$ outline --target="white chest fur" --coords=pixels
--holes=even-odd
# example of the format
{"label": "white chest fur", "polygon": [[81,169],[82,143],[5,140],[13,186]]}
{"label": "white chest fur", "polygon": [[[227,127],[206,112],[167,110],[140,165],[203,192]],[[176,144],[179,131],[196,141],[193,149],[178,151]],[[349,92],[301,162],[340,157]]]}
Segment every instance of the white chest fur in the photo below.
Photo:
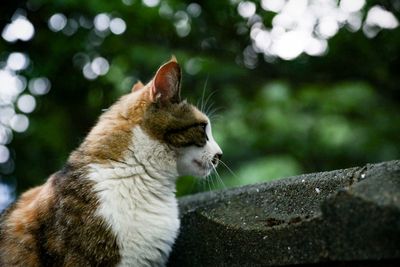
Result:
{"label": "white chest fur", "polygon": [[[179,224],[177,202],[175,196],[176,165],[171,154],[159,143],[150,139],[139,129],[134,129],[134,140],[141,140],[139,144],[134,142],[126,157],[125,163],[115,163],[107,165],[91,165],[89,179],[95,182],[95,190],[99,198],[99,207],[97,212],[108,224],[112,231],[116,235],[121,257],[120,266],[164,266],[179,230]],[[157,158],[152,158],[152,155],[157,155]]]}

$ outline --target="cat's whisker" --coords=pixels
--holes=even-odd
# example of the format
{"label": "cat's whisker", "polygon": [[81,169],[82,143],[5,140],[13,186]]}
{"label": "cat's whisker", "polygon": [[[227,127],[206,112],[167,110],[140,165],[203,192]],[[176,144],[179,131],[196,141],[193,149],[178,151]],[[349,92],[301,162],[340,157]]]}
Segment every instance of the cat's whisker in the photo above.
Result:
{"label": "cat's whisker", "polygon": [[209,187],[209,191],[212,191],[215,186],[213,182],[213,180],[212,173],[208,174],[210,175],[207,175],[205,179],[207,180]]}
{"label": "cat's whisker", "polygon": [[212,114],[210,118],[211,120],[215,122],[215,121],[219,121],[222,117],[222,115],[218,114]]}
{"label": "cat's whisker", "polygon": [[210,180],[212,185],[213,190],[215,190],[217,188],[214,182],[214,175],[213,177],[212,175]]}
{"label": "cat's whisker", "polygon": [[[214,181],[215,176],[215,172],[209,172],[211,173],[207,176],[207,180],[209,181],[209,185],[210,184],[212,189],[210,189],[210,191],[218,189],[217,188],[217,187]],[[215,170],[214,165],[210,162],[208,162],[208,165],[214,170]]]}
{"label": "cat's whisker", "polygon": [[205,92],[207,85],[209,76],[207,74],[207,77],[204,85],[203,88],[201,100],[201,107],[200,109],[203,113],[204,109],[204,102]]}
{"label": "cat's whisker", "polygon": [[212,91],[207,97],[207,98],[204,105],[205,107],[208,103],[208,102],[216,92],[217,91]]}
{"label": "cat's whisker", "polygon": [[214,108],[212,109],[206,113],[208,117],[212,120],[214,120],[215,116],[220,116],[217,114],[218,115],[214,114],[220,111],[221,109],[222,111],[222,108]]}
{"label": "cat's whisker", "polygon": [[227,188],[218,172],[216,169],[216,168],[213,164],[212,166],[214,171],[218,181],[219,181],[220,185],[221,183],[223,187],[225,189],[227,189]]}
{"label": "cat's whisker", "polygon": [[211,185],[210,180],[209,178],[211,177],[207,177],[206,179],[208,187],[209,187],[209,190],[211,193],[212,189],[210,183]]}
{"label": "cat's whisker", "polygon": [[193,190],[196,184],[197,184],[196,181],[197,180],[199,179],[192,179],[192,181],[190,187],[188,191],[191,193],[193,193]]}
{"label": "cat's whisker", "polygon": [[219,180],[223,187],[223,189],[227,189],[227,187],[224,182],[220,175],[218,173],[218,176]]}
{"label": "cat's whisker", "polygon": [[220,159],[219,162],[232,174],[235,178],[239,179],[239,178],[227,164]]}
{"label": "cat's whisker", "polygon": [[210,102],[210,105],[206,108],[205,113],[208,117],[209,115],[211,110],[213,110],[214,102]]}
{"label": "cat's whisker", "polygon": [[216,92],[217,91],[212,91],[207,98],[203,106],[203,110],[205,110],[205,112],[203,113],[207,114],[206,110],[209,108],[207,106],[209,102],[212,97]]}
{"label": "cat's whisker", "polygon": [[203,189],[202,187],[203,191],[211,190],[208,188],[207,189],[208,185],[208,179],[209,177],[208,176],[206,177],[203,179],[202,178]]}

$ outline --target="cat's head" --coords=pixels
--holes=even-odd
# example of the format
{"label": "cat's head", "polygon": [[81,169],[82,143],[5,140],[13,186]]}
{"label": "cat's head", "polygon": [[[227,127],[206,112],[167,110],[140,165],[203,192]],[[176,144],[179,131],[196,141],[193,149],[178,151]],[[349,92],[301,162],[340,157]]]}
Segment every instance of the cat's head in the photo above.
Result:
{"label": "cat's head", "polygon": [[150,168],[155,168],[157,172],[174,173],[178,175],[190,175],[202,177],[209,175],[211,171],[217,167],[222,151],[214,139],[212,133],[210,120],[204,113],[180,97],[181,71],[179,64],[174,57],[169,61],[160,67],[151,81],[145,85],[139,82],[133,86],[131,93],[123,97],[106,112],[101,117],[98,123],[93,129],[82,146],[82,150],[93,152],[103,163],[111,159],[120,161],[133,156],[143,164],[151,164]]}
{"label": "cat's head", "polygon": [[166,144],[177,152],[177,168],[179,175],[207,176],[217,166],[222,155],[222,151],[214,139],[212,133],[211,123],[208,117],[193,105],[189,104],[186,100],[181,100],[180,94],[181,82],[181,70],[179,65],[174,56],[170,61],[161,66],[156,73],[153,79],[147,85],[142,88],[140,83],[134,86],[133,90],[138,91],[143,90],[148,92],[148,97],[151,103],[144,112],[141,124],[144,130],[152,137]]}

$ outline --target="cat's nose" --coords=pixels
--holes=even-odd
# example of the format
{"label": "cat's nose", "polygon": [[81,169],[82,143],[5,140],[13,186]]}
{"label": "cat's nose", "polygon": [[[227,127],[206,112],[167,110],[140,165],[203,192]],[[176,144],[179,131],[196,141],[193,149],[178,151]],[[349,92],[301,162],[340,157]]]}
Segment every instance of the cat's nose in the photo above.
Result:
{"label": "cat's nose", "polygon": [[215,166],[217,165],[222,157],[222,153],[216,153],[213,158],[212,160],[212,164]]}

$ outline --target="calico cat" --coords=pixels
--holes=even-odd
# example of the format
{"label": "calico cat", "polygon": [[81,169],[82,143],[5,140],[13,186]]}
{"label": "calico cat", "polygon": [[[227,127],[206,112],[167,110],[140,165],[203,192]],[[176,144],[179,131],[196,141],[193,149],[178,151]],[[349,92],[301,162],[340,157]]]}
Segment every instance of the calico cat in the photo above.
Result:
{"label": "calico cat", "polygon": [[18,201],[3,214],[0,223],[0,266],[164,266],[178,232],[180,224],[175,193],[175,184],[177,177],[182,175],[207,176],[217,165],[223,152],[213,138],[209,118],[195,107],[180,98],[181,71],[175,57],[160,67],[151,81],[146,86],[139,82],[133,87],[132,92],[124,96],[105,112],[80,146],[72,152],[63,168],[49,177],[45,184],[32,189],[23,194]]}

